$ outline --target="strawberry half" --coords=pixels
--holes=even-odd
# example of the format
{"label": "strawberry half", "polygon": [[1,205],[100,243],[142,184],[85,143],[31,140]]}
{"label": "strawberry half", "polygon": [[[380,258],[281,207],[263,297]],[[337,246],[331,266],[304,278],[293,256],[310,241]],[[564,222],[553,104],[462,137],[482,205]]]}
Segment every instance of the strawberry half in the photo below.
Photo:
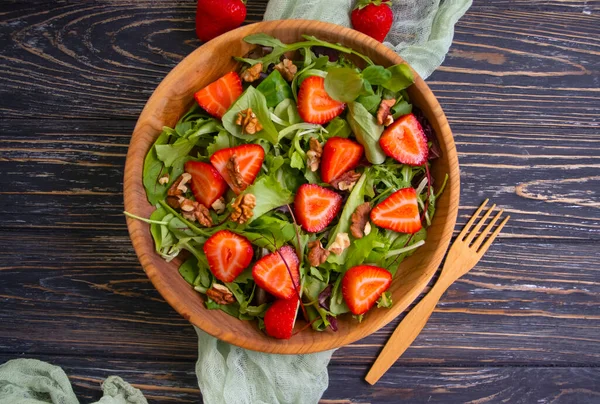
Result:
{"label": "strawberry half", "polygon": [[267,334],[273,337],[281,339],[289,339],[291,338],[297,315],[297,312],[300,302],[297,296],[285,300],[281,299],[274,302],[265,313],[264,319],[265,329]]}
{"label": "strawberry half", "polygon": [[342,294],[346,303],[353,314],[358,315],[366,313],[389,287],[392,281],[392,276],[390,272],[380,267],[368,265],[360,265],[351,268],[346,272],[342,281]]}
{"label": "strawberry half", "polygon": [[214,202],[222,196],[227,189],[227,184],[217,170],[212,165],[202,162],[190,161],[185,164],[185,172],[189,173],[192,177],[190,185],[196,201],[202,203],[205,207],[210,208]]}
{"label": "strawberry half", "polygon": [[[262,166],[265,154],[264,150],[261,145],[253,144],[246,144],[234,147],[222,149],[216,152],[210,157],[210,161],[223,178],[236,194],[240,194],[246,188],[253,183]],[[236,180],[230,176],[227,166],[229,161],[233,156],[238,166],[241,177],[241,182]]]}
{"label": "strawberry half", "polygon": [[294,250],[288,246],[284,246],[275,252],[265,256],[256,262],[252,270],[252,274],[256,284],[269,293],[280,299],[289,299],[297,295],[295,285],[300,288],[299,260]]}
{"label": "strawberry half", "polygon": [[223,282],[233,282],[240,273],[251,263],[253,256],[253,251],[251,243],[244,237],[227,230],[221,230],[212,235],[203,246],[203,250],[207,258],[210,270],[217,279]]}
{"label": "strawberry half", "polygon": [[220,119],[235,101],[242,93],[242,84],[239,75],[235,72],[229,72],[227,74],[195,93],[194,97],[199,105],[211,115]]}
{"label": "strawberry half", "polygon": [[335,100],[330,97],[326,91],[324,85],[324,78],[317,76],[310,76],[301,83],[298,95],[298,102],[297,106],[299,115],[305,122],[317,124],[323,124],[328,122],[342,113],[345,107],[344,103]]}
{"label": "strawberry half", "polygon": [[401,233],[415,233],[419,231],[422,226],[419,214],[416,192],[414,188],[404,188],[395,192],[375,207],[370,214],[371,219],[375,225]]}
{"label": "strawberry half", "polygon": [[427,139],[421,125],[417,119],[413,114],[408,114],[398,119],[384,131],[379,141],[381,147],[385,154],[404,164],[415,165],[422,165],[427,161],[428,155],[428,150]]}
{"label": "strawberry half", "polygon": [[342,203],[342,197],[335,192],[315,184],[303,184],[298,189],[294,203],[294,210],[297,221],[307,232],[318,232],[322,230],[330,224],[340,210]]}
{"label": "strawberry half", "polygon": [[331,137],[325,144],[321,159],[320,168],[321,178],[323,182],[329,183],[348,171],[354,169],[359,163],[364,153],[364,149],[362,145],[349,139],[337,137]]}

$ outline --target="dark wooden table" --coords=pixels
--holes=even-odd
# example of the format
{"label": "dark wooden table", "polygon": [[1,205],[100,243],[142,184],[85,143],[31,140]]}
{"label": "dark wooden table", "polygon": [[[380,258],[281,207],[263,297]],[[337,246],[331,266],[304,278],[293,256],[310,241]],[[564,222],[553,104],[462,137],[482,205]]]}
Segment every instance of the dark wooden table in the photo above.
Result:
{"label": "dark wooden table", "polygon": [[[475,270],[450,288],[416,342],[374,388],[362,381],[367,369],[396,323],[335,353],[330,366],[330,386],[324,396],[323,403],[471,402],[568,403],[600,403],[600,1],[478,0],[456,27],[455,42],[443,66],[428,80],[446,112],[455,135],[461,163],[462,189],[459,227],[485,197],[490,197],[513,216],[502,235]],[[200,397],[194,372],[197,342],[192,327],[162,300],[142,271],[130,244],[122,211],[122,175],[126,151],[135,120],[153,90],[172,67],[199,45],[194,32],[195,3],[191,0],[70,1],[5,0],[0,3],[0,339],[0,363],[13,358],[36,357],[64,367],[83,402],[100,398],[100,382],[110,374],[120,375],[141,389],[152,402],[198,402]],[[249,0],[248,22],[261,20],[267,0]]]}

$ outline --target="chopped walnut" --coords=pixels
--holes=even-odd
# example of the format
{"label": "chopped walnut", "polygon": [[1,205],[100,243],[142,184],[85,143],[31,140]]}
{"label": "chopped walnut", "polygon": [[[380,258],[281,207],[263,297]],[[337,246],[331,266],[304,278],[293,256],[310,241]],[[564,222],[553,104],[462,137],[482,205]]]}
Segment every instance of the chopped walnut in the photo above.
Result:
{"label": "chopped walnut", "polygon": [[252,82],[260,78],[260,75],[262,71],[263,65],[262,63],[257,63],[250,67],[249,67],[241,73],[241,79],[245,82]]}
{"label": "chopped walnut", "polygon": [[351,220],[352,224],[350,228],[352,235],[356,238],[361,238],[369,234],[371,229],[370,227],[369,218],[370,210],[371,210],[369,202],[365,202],[357,207],[351,216]]}
{"label": "chopped walnut", "polygon": [[361,174],[353,170],[352,170],[343,174],[331,182],[331,185],[335,188],[342,191],[348,190],[352,190],[352,189],[361,176]]}
{"label": "chopped walnut", "polygon": [[349,237],[347,233],[337,233],[333,244],[329,247],[329,251],[330,251],[336,255],[341,255],[344,250],[350,246],[350,241]]}
{"label": "chopped walnut", "polygon": [[253,215],[253,210],[256,205],[256,197],[252,194],[244,194],[238,196],[232,205],[233,211],[230,216],[231,220],[240,224],[243,224],[249,220]]}
{"label": "chopped walnut", "polygon": [[180,196],[186,193],[188,189],[187,184],[191,179],[191,175],[184,172],[173,184],[169,189],[167,193],[168,196]]}
{"label": "chopped walnut", "polygon": [[253,135],[262,130],[263,128],[258,119],[256,115],[251,108],[247,109],[239,112],[235,124],[242,126],[242,133]]}
{"label": "chopped walnut", "polygon": [[163,174],[158,180],[158,183],[161,185],[169,184],[168,183],[170,179],[170,178],[168,173]]}
{"label": "chopped walnut", "polygon": [[213,224],[210,214],[209,210],[202,204],[197,202],[180,196],[177,202],[181,210],[182,216],[187,220],[191,222],[198,221],[199,224],[205,227],[211,227]]}
{"label": "chopped walnut", "polygon": [[218,199],[210,206],[216,211],[217,214],[220,214],[224,212],[226,208],[225,199],[222,197]]}
{"label": "chopped walnut", "polygon": [[218,304],[223,305],[227,305],[235,302],[236,300],[231,291],[226,287],[222,285],[214,283],[212,287],[207,290],[206,295]]}
{"label": "chopped walnut", "polygon": [[169,206],[174,209],[178,209],[180,208],[179,197],[171,195],[172,196],[167,196],[166,201]]}
{"label": "chopped walnut", "polygon": [[237,155],[233,154],[227,162],[226,169],[234,185],[239,189],[244,190],[248,185],[243,178],[240,171],[239,166],[237,159]]}
{"label": "chopped walnut", "polygon": [[308,243],[309,252],[308,253],[308,260],[311,266],[316,267],[324,263],[327,259],[330,253],[328,250],[324,249],[322,245],[320,240],[316,240]]}
{"label": "chopped walnut", "polygon": [[274,66],[275,70],[279,71],[284,79],[287,81],[292,81],[297,72],[297,68],[290,59],[285,58],[283,61],[278,64]]}
{"label": "chopped walnut", "polygon": [[317,138],[311,137],[309,141],[310,150],[307,153],[308,160],[307,160],[309,168],[312,172],[316,172],[319,167],[323,149],[320,143]]}
{"label": "chopped walnut", "polygon": [[388,126],[395,121],[394,120],[391,114],[391,108],[395,105],[396,101],[395,99],[385,99],[380,102],[379,108],[376,115],[378,124]]}

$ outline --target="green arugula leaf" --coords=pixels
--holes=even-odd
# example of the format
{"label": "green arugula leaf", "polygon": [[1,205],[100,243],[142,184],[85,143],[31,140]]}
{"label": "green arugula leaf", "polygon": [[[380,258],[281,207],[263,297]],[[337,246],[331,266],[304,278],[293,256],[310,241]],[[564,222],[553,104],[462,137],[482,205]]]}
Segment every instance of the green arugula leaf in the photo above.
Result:
{"label": "green arugula leaf", "polygon": [[381,164],[385,161],[386,157],[379,144],[379,140],[384,129],[383,125],[378,125],[374,116],[370,114],[366,108],[361,104],[357,102],[352,102],[348,104],[349,111],[347,116],[348,122],[359,143],[365,148],[365,153],[368,161],[373,164]]}
{"label": "green arugula leaf", "polygon": [[362,95],[355,101],[363,105],[366,110],[371,114],[375,114],[377,111],[382,99],[382,97],[377,94],[370,95]]}
{"label": "green arugula leaf", "polygon": [[363,80],[360,73],[353,69],[349,68],[333,68],[328,71],[324,84],[326,91],[331,98],[341,102],[348,103],[355,100],[361,93],[363,86]]}
{"label": "green arugula leaf", "polygon": [[265,96],[267,107],[274,107],[276,106],[286,99],[292,98],[293,94],[290,85],[284,80],[279,71],[275,70],[257,86],[256,90],[260,92]]}
{"label": "green arugula leaf", "polygon": [[207,153],[209,157],[219,150],[226,148],[232,147],[236,145],[235,139],[227,131],[223,130],[218,132],[218,134],[214,137],[214,141],[207,146]]}
{"label": "green arugula leaf", "polygon": [[[257,139],[264,139],[273,144],[278,144],[278,132],[271,119],[269,111],[267,107],[265,96],[261,92],[257,91],[254,87],[250,86],[237,100],[224,115],[222,119],[223,125],[227,131],[236,137],[246,141],[251,141]],[[247,109],[251,108],[254,113],[263,127],[263,130],[259,131],[255,135],[251,135],[242,133],[242,127],[236,124],[238,113]]]}

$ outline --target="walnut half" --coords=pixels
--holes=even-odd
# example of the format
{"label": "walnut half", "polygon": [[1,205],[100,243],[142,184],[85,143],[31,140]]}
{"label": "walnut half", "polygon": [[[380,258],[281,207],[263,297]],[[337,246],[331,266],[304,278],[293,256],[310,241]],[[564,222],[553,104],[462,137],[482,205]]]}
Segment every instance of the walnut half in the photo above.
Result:
{"label": "walnut half", "polygon": [[341,255],[344,250],[350,246],[350,241],[349,237],[347,233],[337,233],[334,241],[329,248],[329,252],[330,251],[336,255]]}
{"label": "walnut half", "polygon": [[260,75],[262,71],[263,66],[262,63],[257,63],[252,66],[251,66],[244,70],[241,74],[241,79],[245,82],[252,82],[260,78]]}
{"label": "walnut half", "polygon": [[394,121],[393,117],[391,113],[391,108],[395,105],[396,101],[395,99],[385,99],[381,101],[381,102],[376,115],[378,124],[387,126],[391,125]]}
{"label": "walnut half", "polygon": [[328,250],[324,249],[322,245],[320,240],[316,240],[308,243],[309,252],[308,253],[308,260],[311,266],[316,267],[324,263],[327,259],[330,253]]}
{"label": "walnut half", "polygon": [[248,194],[239,195],[236,199],[232,205],[233,212],[232,212],[230,217],[232,221],[242,224],[246,223],[253,215],[253,210],[256,205],[256,197],[252,194],[248,193]]}
{"label": "walnut half", "polygon": [[309,141],[310,150],[306,153],[308,158],[307,161],[309,167],[312,172],[316,172],[318,170],[320,163],[323,149],[318,139],[311,137]]}
{"label": "walnut half", "polygon": [[214,283],[211,288],[207,290],[206,295],[218,304],[226,305],[236,302],[235,298],[230,290],[226,287],[222,285]]}
{"label": "walnut half", "polygon": [[280,72],[280,73],[285,80],[291,82],[296,74],[297,72],[297,68],[290,59],[285,58],[282,62],[274,66],[274,69]]}
{"label": "walnut half", "polygon": [[242,133],[253,135],[262,130],[263,128],[256,115],[251,108],[247,109],[239,112],[237,116],[236,123],[242,127]]}
{"label": "walnut half", "polygon": [[361,176],[361,174],[353,170],[352,170],[343,174],[331,182],[331,185],[335,188],[342,191],[348,190],[352,190],[352,189]]}
{"label": "walnut half", "polygon": [[350,218],[352,223],[350,229],[351,233],[354,237],[359,239],[369,234],[371,230],[371,227],[369,221],[369,216],[371,208],[369,202],[365,202],[357,207]]}

